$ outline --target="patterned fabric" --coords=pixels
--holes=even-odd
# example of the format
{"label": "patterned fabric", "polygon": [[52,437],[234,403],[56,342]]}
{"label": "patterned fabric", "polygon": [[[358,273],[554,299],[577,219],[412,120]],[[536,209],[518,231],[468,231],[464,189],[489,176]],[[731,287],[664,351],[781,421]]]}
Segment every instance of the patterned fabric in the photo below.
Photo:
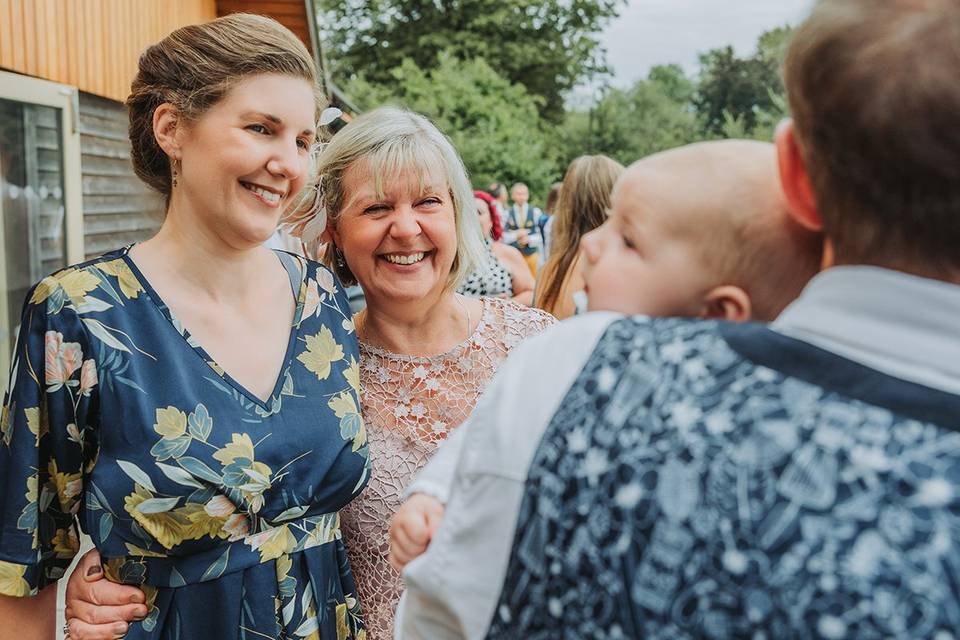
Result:
{"label": "patterned fabric", "polygon": [[226,374],[174,317],[123,249],[44,278],[28,295],[0,428],[0,593],[25,597],[61,577],[77,549],[77,522],[102,553],[107,579],[141,586],[147,595],[148,618],[132,624],[126,638],[362,638],[366,636],[339,527],[339,510],[363,489],[370,473],[365,431],[359,410],[359,353],[347,302],[333,275],[321,265],[278,252],[296,292],[297,305],[284,365],[269,402],[263,402]]}
{"label": "patterned fabric", "polygon": [[531,466],[507,574],[489,638],[954,638],[960,628],[958,532],[960,528],[960,397],[899,380],[758,326],[735,327],[675,320],[623,320],[611,325],[546,431]]}
{"label": "patterned fabric", "polygon": [[508,297],[513,297],[512,277],[509,271],[502,265],[493,252],[491,242],[488,238],[485,242],[486,249],[484,262],[470,274],[457,290],[458,293],[472,297],[496,297],[504,294]]}
{"label": "patterned fabric", "polygon": [[508,301],[485,298],[483,314],[472,336],[446,353],[433,357],[417,357],[395,354],[361,342],[361,376],[363,411],[375,470],[366,490],[343,511],[343,528],[364,611],[369,638],[387,640],[393,637],[393,616],[403,588],[400,576],[388,563],[388,526],[390,518],[400,505],[403,489],[431,456],[441,441],[470,414],[478,398],[503,360],[525,337],[539,332],[556,321],[549,314]]}

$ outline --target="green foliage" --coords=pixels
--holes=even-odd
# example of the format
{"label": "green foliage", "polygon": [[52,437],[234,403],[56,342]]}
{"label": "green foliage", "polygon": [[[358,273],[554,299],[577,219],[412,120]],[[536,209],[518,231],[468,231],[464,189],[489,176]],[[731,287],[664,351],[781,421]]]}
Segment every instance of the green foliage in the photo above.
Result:
{"label": "green foliage", "polygon": [[751,130],[757,125],[757,112],[774,108],[772,96],[783,92],[777,60],[768,58],[762,54],[756,54],[748,58],[737,57],[730,46],[713,50],[700,56],[701,74],[694,103],[704,122],[705,131],[715,134],[722,134],[728,115],[738,120],[742,120],[747,130]]}
{"label": "green foliage", "polygon": [[584,153],[603,153],[627,164],[652,153],[697,141],[718,138],[751,138],[771,141],[776,125],[788,112],[779,70],[792,30],[786,26],[763,33],[758,40],[756,52],[747,58],[737,57],[731,47],[716,49],[701,55],[701,71],[696,79],[688,78],[677,64],[654,67],[646,77],[627,89],[607,89],[592,109],[568,112],[557,137],[561,159],[568,161]]}
{"label": "green foliage", "polygon": [[463,60],[482,58],[510,83],[523,85],[529,93],[543,98],[537,104],[542,116],[556,123],[562,119],[565,92],[604,68],[603,52],[596,36],[609,18],[616,16],[623,0],[413,0],[323,0],[320,24],[334,76],[342,80],[363,75],[368,82],[396,86],[397,79],[392,71],[408,58],[423,70],[437,67],[441,51]]}
{"label": "green foliage", "polygon": [[567,162],[584,153],[603,153],[626,165],[646,155],[694,141],[701,137],[700,124],[690,102],[694,91],[693,84],[676,65],[653,67],[647,79],[639,81],[628,90],[608,89],[591,112],[569,112],[565,125],[558,133],[563,159]]}
{"label": "green foliage", "polygon": [[475,187],[483,189],[492,181],[511,182],[521,180],[527,183],[535,195],[544,196],[556,174],[556,163],[537,109],[539,98],[530,96],[524,87],[511,83],[499,75],[482,59],[463,61],[450,52],[441,52],[436,68],[423,70],[410,58],[391,70],[391,83],[375,83],[364,77],[357,78],[346,87],[350,96],[366,109],[385,104],[404,106],[427,116],[450,137],[463,159]]}

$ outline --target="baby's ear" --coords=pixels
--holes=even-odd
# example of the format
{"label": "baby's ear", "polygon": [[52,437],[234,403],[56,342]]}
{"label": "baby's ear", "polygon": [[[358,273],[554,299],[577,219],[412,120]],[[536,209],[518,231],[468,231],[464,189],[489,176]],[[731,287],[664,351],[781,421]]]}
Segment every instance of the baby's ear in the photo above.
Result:
{"label": "baby's ear", "polygon": [[720,285],[710,290],[704,298],[703,305],[699,317],[706,319],[712,319],[725,320],[733,322],[745,322],[751,320],[753,311],[750,296],[740,287],[733,285]]}

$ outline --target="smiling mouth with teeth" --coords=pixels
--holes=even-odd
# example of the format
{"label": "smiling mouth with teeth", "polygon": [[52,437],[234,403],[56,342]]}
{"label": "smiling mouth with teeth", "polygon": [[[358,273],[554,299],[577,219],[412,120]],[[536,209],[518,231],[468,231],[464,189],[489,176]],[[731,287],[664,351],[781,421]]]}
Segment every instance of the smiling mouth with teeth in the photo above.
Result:
{"label": "smiling mouth with teeth", "polygon": [[407,254],[383,254],[383,258],[389,262],[400,265],[409,265],[414,264],[422,260],[426,256],[425,252],[417,252],[419,253]]}
{"label": "smiling mouth with teeth", "polygon": [[244,188],[258,196],[270,204],[277,204],[280,200],[282,196],[281,194],[271,191],[265,189],[249,183],[241,182],[241,184]]}

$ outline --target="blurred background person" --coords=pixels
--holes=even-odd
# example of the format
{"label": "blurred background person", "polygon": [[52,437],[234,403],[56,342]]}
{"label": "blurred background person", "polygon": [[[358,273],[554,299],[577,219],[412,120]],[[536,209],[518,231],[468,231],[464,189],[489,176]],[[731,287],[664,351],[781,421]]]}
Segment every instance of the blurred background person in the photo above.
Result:
{"label": "blurred background person", "polygon": [[529,188],[525,183],[517,182],[511,188],[510,195],[513,203],[507,212],[504,224],[504,242],[514,245],[523,255],[532,274],[536,275],[539,256],[543,244],[542,239],[540,222],[544,215],[542,211],[529,203]]}
{"label": "blurred background person", "polygon": [[560,192],[559,200],[553,218],[552,231],[553,243],[550,254],[540,274],[537,284],[534,305],[561,319],[569,317],[577,312],[575,294],[584,290],[584,281],[580,271],[581,257],[580,242],[584,235],[600,226],[606,219],[611,200],[611,194],[615,183],[625,169],[621,164],[603,155],[591,155],[578,157],[568,167]]}
{"label": "blurred background person", "polygon": [[471,273],[460,287],[457,292],[473,297],[483,297],[490,296],[508,298],[528,306],[532,303],[535,280],[519,250],[500,241],[503,232],[494,199],[484,191],[474,191],[474,198],[486,249],[485,260]]}
{"label": "blurred background person", "polygon": [[538,267],[540,269],[549,257],[551,248],[551,241],[552,223],[561,192],[562,182],[556,182],[552,184],[546,200],[544,211],[544,217],[542,218],[541,233],[543,240],[543,249],[541,252]]}

